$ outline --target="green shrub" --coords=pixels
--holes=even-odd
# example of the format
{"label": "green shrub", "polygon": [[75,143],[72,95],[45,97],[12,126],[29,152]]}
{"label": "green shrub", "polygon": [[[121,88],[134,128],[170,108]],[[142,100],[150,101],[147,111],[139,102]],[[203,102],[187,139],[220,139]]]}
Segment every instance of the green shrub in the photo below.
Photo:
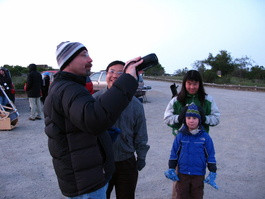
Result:
{"label": "green shrub", "polygon": [[27,76],[25,75],[21,75],[23,76],[13,76],[12,79],[13,83],[15,87],[15,89],[23,89],[24,87],[24,85],[27,79]]}
{"label": "green shrub", "polygon": [[231,76],[229,75],[224,76],[218,77],[217,75],[218,78],[215,79],[213,83],[220,84],[231,84]]}
{"label": "green shrub", "polygon": [[216,73],[210,70],[205,71],[202,75],[202,78],[204,82],[211,83],[215,82],[215,79],[218,77]]}

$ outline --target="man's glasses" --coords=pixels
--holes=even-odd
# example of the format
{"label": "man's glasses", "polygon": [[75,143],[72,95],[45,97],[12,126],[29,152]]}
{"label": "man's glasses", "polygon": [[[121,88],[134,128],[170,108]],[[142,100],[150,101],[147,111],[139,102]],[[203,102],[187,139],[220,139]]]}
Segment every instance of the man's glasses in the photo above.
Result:
{"label": "man's glasses", "polygon": [[111,70],[107,72],[112,75],[116,74],[120,76],[121,74],[122,76],[123,72],[119,71],[118,71]]}

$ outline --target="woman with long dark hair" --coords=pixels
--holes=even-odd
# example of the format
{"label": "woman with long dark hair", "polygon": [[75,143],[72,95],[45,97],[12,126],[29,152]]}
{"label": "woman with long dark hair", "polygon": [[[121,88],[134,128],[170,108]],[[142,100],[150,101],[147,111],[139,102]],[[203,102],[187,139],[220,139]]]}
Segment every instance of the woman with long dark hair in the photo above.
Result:
{"label": "woman with long dark hair", "polygon": [[202,80],[202,78],[199,72],[195,70],[189,70],[185,75],[183,79],[181,90],[177,96],[173,97],[167,106],[164,115],[164,123],[173,128],[173,134],[176,135],[177,131],[181,127],[183,119],[183,114],[185,115],[186,104],[187,105],[191,104],[192,102],[196,104],[200,109],[200,111],[204,114],[204,118],[202,118],[203,126],[206,131],[209,132],[209,126],[215,126],[219,124],[220,118],[220,113],[218,108],[213,98],[205,92],[204,86]]}

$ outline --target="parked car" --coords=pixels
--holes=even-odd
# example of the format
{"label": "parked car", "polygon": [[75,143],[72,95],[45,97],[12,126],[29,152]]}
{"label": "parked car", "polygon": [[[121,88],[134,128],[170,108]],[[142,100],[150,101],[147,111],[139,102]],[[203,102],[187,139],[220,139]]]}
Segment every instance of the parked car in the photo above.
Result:
{"label": "parked car", "polygon": [[[90,75],[90,78],[93,84],[94,91],[96,92],[102,89],[107,87],[106,76],[106,71],[104,70],[105,71],[95,72]],[[144,81],[142,75],[139,75],[139,79],[138,84],[139,82],[138,88],[135,94],[136,97],[141,97],[145,95],[146,91],[147,90],[151,89],[151,87],[144,84]]]}
{"label": "parked car", "polygon": [[[8,98],[14,103],[15,103],[15,87],[12,81],[11,86],[11,92],[7,94]],[[7,68],[1,67],[1,69],[5,71],[5,74],[9,76],[11,78],[11,82],[12,80],[11,73],[10,72]],[[10,106],[8,102],[7,106]]]}
{"label": "parked car", "polygon": [[[91,81],[89,76],[87,76],[86,80],[86,84],[85,86],[90,93],[93,94],[94,92],[93,85]],[[48,70],[50,71],[45,71],[41,72],[42,76],[43,79],[44,75],[43,74],[47,72],[49,72],[50,80],[50,82],[53,82],[54,78],[54,76],[58,71],[56,70]]]}
{"label": "parked car", "polygon": [[91,74],[90,77],[91,80],[93,85],[94,91],[96,92],[102,89],[107,87],[106,76],[106,71],[99,71],[101,72],[96,72]]}

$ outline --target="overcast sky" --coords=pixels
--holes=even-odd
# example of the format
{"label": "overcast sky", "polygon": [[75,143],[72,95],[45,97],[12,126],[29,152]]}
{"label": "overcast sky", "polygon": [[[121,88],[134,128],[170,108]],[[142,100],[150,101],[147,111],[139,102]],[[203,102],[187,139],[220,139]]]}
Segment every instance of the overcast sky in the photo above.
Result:
{"label": "overcast sky", "polygon": [[229,52],[233,58],[239,58],[247,56],[255,61],[256,65],[265,66],[265,0],[143,0],[24,0],[0,0],[0,66],[5,64],[27,66],[31,63],[40,64],[46,64],[58,69],[55,56],[56,46],[63,41],[77,41],[82,43],[86,46],[93,61],[93,72],[106,68],[111,61],[118,60],[126,61],[137,56],[142,56],[152,53],[156,53],[161,64],[165,69],[167,73],[172,73],[176,70],[186,68],[192,69],[192,64],[197,60],[203,60],[211,53],[215,56],[221,49]]}

